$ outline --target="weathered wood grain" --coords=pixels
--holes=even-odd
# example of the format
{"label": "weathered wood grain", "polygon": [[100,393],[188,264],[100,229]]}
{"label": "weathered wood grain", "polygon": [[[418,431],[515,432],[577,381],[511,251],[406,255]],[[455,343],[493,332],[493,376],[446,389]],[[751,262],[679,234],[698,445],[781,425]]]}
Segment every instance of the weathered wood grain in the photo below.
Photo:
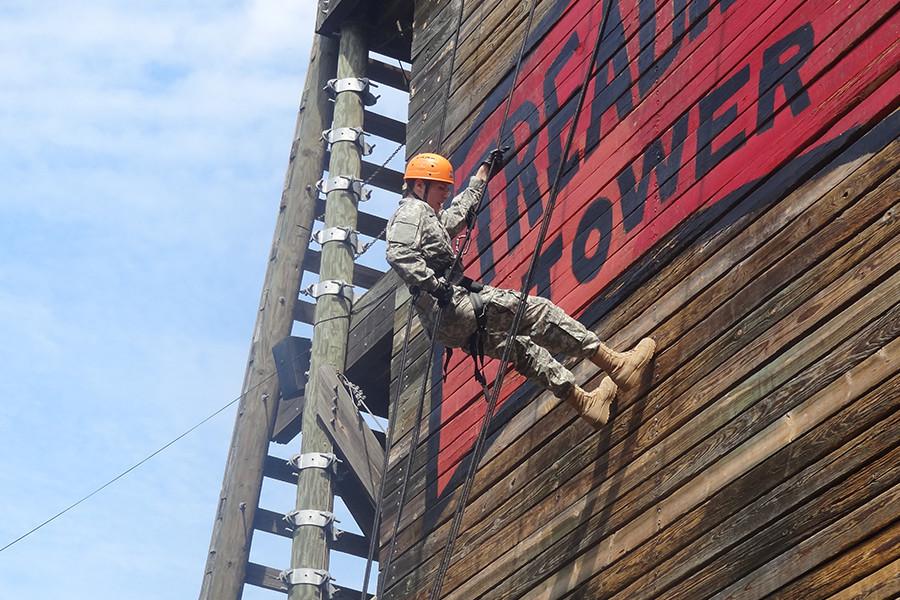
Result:
{"label": "weathered wood grain", "polygon": [[[562,303],[565,308],[566,299],[567,298],[563,298],[561,303]],[[573,296],[571,297],[575,298],[578,296]],[[569,307],[570,309],[572,308],[570,307]]]}
{"label": "weathered wood grain", "polygon": [[[891,222],[887,222],[888,228],[884,230],[884,225],[872,227],[871,231],[860,235],[857,240],[856,244],[863,243],[864,247],[851,254],[848,260],[836,260],[843,255],[846,259],[846,251],[832,258],[836,261],[830,264],[844,264],[846,269],[854,263],[853,259],[858,260],[864,257],[876,247],[879,242],[894,236],[893,230],[889,227]],[[790,264],[793,260],[797,268],[790,276],[795,275],[797,271],[801,271],[806,267],[813,265],[820,255],[804,258],[802,251],[790,256],[785,262]],[[830,281],[824,268],[819,267],[806,281],[811,283],[815,282],[821,284]],[[843,241],[841,236],[835,237],[831,235],[824,235],[824,241],[817,242],[821,247],[826,249],[831,248],[830,244]],[[764,298],[764,293],[748,292],[740,297],[754,299],[758,301]],[[579,435],[573,431],[572,435],[577,436],[571,441],[574,443],[581,439],[581,435],[587,435],[587,429],[583,434]],[[871,218],[854,223],[854,227],[859,227],[868,222]],[[525,449],[518,449],[516,454],[525,455]],[[768,281],[760,289],[767,289]],[[795,305],[803,296],[793,301]],[[881,234],[876,233],[879,229],[883,230]],[[843,192],[839,192],[837,196],[842,196]],[[782,299],[782,311],[785,306]],[[826,234],[832,233],[826,230]],[[711,331],[710,335],[716,333]],[[850,231],[854,231],[851,226]],[[873,243],[877,245],[867,245]]]}
{"label": "weathered wood grain", "polygon": [[[723,451],[722,442],[729,440],[732,445],[773,418],[764,416],[770,410],[775,417],[791,406],[782,407],[781,403],[797,401],[840,375],[842,366],[849,367],[857,360],[873,352],[896,334],[896,309],[859,338],[850,342],[824,361],[823,368],[801,378],[778,395],[781,400],[765,404],[749,414],[747,422],[739,421],[722,430],[677,466],[665,470],[666,477],[649,480],[642,488],[628,492],[642,470],[648,475],[665,466],[663,459],[676,457],[718,428],[730,418],[728,412],[699,416],[694,426],[683,431],[689,434],[666,439],[649,453],[641,454],[642,448],[620,444],[611,450],[609,458],[603,460],[604,440],[595,438],[590,441],[599,448],[577,448],[567,457],[557,450],[557,463],[547,464],[544,476],[531,480],[525,473],[520,476],[528,483],[527,492],[546,493],[556,488],[555,495],[547,497],[541,505],[526,512],[529,503],[513,496],[495,512],[504,515],[497,521],[488,520],[476,528],[482,533],[474,540],[464,532],[461,541],[471,542],[463,546],[475,551],[461,550],[461,558],[467,569],[490,564],[503,549],[505,541],[533,533],[539,536],[544,524],[558,510],[559,498],[579,498],[595,484],[598,468],[604,471],[604,484],[592,493],[604,498],[615,491],[618,495],[617,503],[626,510],[625,518],[657,495],[684,481]],[[792,372],[778,373],[782,365],[774,364],[743,385],[744,393],[739,391],[721,402],[733,415],[752,403]],[[802,356],[821,345],[822,339],[813,337],[805,345],[808,350],[796,349],[796,353]],[[588,462],[581,473],[571,469],[558,470],[572,462],[577,466],[586,464],[580,456],[593,458],[595,467]],[[628,465],[620,474],[605,465]],[[506,483],[495,487],[501,501]],[[480,513],[477,499],[472,507],[474,515]],[[856,310],[856,314],[866,314],[863,306]],[[832,330],[839,329],[845,321],[833,325]],[[600,510],[603,506],[594,506],[592,510]],[[562,487],[557,482],[566,482]]]}
{"label": "weathered wood grain", "polygon": [[[738,543],[737,530],[725,526],[716,557],[676,586],[663,592],[670,598],[692,598],[709,596],[746,573],[752,571],[871,500],[875,496],[896,484],[898,480],[897,466],[900,450],[895,449],[871,462],[845,480],[837,482],[812,498],[807,497],[789,512],[777,501],[751,505],[763,527]],[[887,402],[895,412],[897,393],[883,387],[874,396],[879,402]],[[812,495],[815,482],[810,482],[809,489],[803,489],[801,493]],[[770,521],[774,515],[763,513],[763,506],[781,517]],[[882,406],[869,406],[884,415],[887,411]],[[711,556],[708,543],[701,546],[706,556]],[[845,419],[856,415],[850,413]],[[741,523],[740,517],[734,521]],[[699,564],[694,559],[691,564]]]}
{"label": "weathered wood grain", "polygon": [[853,585],[848,587],[831,597],[834,600],[859,600],[863,599],[876,600],[894,600],[900,593],[900,561],[895,561]]}
{"label": "weathered wood grain", "polygon": [[859,542],[867,536],[869,531],[880,529],[896,518],[897,507],[900,502],[900,484],[897,484],[823,530],[804,540],[780,556],[713,596],[717,600],[737,600],[754,598],[770,593],[824,561],[827,557]]}
{"label": "weathered wood grain", "polygon": [[[709,469],[691,485],[682,487],[651,510],[618,531],[615,536],[608,537],[589,553],[580,555],[548,579],[548,570],[553,568],[551,564],[542,564],[536,573],[515,573],[538,583],[541,587],[531,589],[523,598],[547,598],[558,597],[573,585],[577,584],[598,571],[615,557],[621,556],[654,531],[664,527],[682,513],[686,507],[695,506],[788,443],[802,435],[861,395],[865,389],[869,389],[887,374],[897,371],[896,354],[900,348],[900,342],[894,341],[855,369],[852,376],[844,377],[781,418],[742,446],[720,459],[715,468]],[[594,530],[590,527],[576,546],[584,548],[592,546]],[[899,489],[883,494],[884,505],[890,508],[890,501]],[[510,589],[518,577],[504,579],[501,588]],[[452,597],[465,597],[466,590],[460,589]],[[580,501],[559,515],[564,515],[583,503]],[[520,544],[514,549],[518,552],[522,549]]]}
{"label": "weathered wood grain", "polygon": [[900,521],[895,523],[824,566],[794,581],[773,593],[772,597],[781,600],[790,600],[796,598],[814,600],[827,598],[848,586],[897,560],[900,555]]}
{"label": "weathered wood grain", "polygon": [[[891,428],[900,425],[900,418],[892,408],[875,405],[873,410],[859,411],[859,406],[833,417],[825,424],[796,444],[792,444],[736,481],[658,534],[639,549],[608,568],[580,588],[586,594],[596,594],[598,598],[658,598],[667,589],[704,564],[719,552],[789,511],[805,499],[833,485],[897,442]],[[805,466],[839,444],[839,447],[809,466]],[[847,416],[862,417],[862,422],[854,423]],[[862,430],[861,434],[853,438],[853,432]],[[780,473],[780,478],[773,478],[771,473]]]}

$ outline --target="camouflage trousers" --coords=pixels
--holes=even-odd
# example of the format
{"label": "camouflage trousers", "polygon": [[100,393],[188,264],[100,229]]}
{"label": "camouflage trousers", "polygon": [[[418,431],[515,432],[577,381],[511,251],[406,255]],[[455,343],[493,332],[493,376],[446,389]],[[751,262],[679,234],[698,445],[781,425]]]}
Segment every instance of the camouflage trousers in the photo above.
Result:
{"label": "camouflage trousers", "polygon": [[[546,298],[528,295],[526,307],[516,335],[511,339],[510,360],[515,369],[530,380],[562,398],[569,394],[575,382],[573,374],[551,355],[558,354],[583,359],[594,354],[601,343],[598,337]],[[485,286],[480,293],[485,305],[487,335],[484,346],[485,354],[493,358],[502,359],[508,335],[518,307],[520,294],[516,291]],[[445,345],[466,350],[471,335],[476,332],[477,324],[469,292],[456,287],[452,304],[445,309],[437,337]],[[427,315],[422,302],[423,293],[417,306],[420,317],[428,330],[433,330],[429,299]]]}

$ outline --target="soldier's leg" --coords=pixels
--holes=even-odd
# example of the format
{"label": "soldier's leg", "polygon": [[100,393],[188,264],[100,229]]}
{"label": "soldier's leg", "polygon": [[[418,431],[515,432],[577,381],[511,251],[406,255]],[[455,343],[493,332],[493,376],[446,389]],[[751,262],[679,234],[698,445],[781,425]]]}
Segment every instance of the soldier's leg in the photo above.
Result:
{"label": "soldier's leg", "polygon": [[[549,300],[538,296],[527,296],[525,310],[517,334],[530,337],[534,343],[545,348],[552,354],[559,353],[578,358],[585,358],[594,355],[600,346],[599,338],[579,322]],[[509,331],[519,302],[519,293],[509,290],[493,288],[487,297],[488,323],[492,331]]]}
{"label": "soldier's leg", "polygon": [[[550,355],[546,348],[535,344],[528,336],[516,336],[512,338],[509,359],[515,369],[531,381],[550,391],[574,407],[580,415],[596,427],[601,427],[608,422],[611,405],[617,390],[615,383],[608,377],[604,377],[598,387],[591,392],[587,392],[575,384],[573,374]],[[488,335],[485,345],[485,354],[495,358],[502,358],[506,341],[506,335],[493,333]]]}
{"label": "soldier's leg", "polygon": [[[572,373],[561,364],[544,348],[531,342],[527,336],[514,336],[511,341],[509,360],[517,371],[533,382],[550,391],[559,398],[565,398],[571,391],[575,381]],[[507,335],[493,330],[487,337],[484,350],[486,355],[499,360],[503,356]]]}
{"label": "soldier's leg", "polygon": [[[656,347],[655,342],[649,338],[642,339],[635,348],[627,352],[616,352],[601,342],[597,336],[545,297],[527,296],[526,308],[517,334],[530,337],[533,342],[545,348],[552,353],[559,353],[578,358],[588,358],[612,377],[617,384],[627,388],[636,387],[646,373]],[[501,327],[508,332],[519,301],[519,294],[510,290],[491,289],[488,319],[490,328]]]}

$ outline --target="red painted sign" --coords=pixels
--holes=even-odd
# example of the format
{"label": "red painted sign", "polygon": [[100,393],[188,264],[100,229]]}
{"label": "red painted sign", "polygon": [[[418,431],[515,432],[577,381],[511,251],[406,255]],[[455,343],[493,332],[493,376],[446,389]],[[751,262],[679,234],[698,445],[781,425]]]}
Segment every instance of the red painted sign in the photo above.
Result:
{"label": "red painted sign", "polygon": [[[489,187],[491,201],[478,217],[472,249],[465,258],[468,275],[496,286],[520,289],[532,255],[552,178],[558,167],[575,110],[575,96],[589,67],[591,71],[585,107],[578,123],[561,190],[542,252],[534,293],[548,296],[572,315],[582,315],[607,286],[692,215],[723,202],[741,202],[746,185],[761,181],[799,156],[881,116],[896,100],[900,29],[896,1],[774,0],[766,5],[732,0],[611,0],[599,61],[588,66],[603,9],[592,0],[561,1],[539,29],[542,36],[529,52],[514,91],[507,138],[515,147],[515,156]],[[441,400],[430,422],[440,421],[437,448],[438,496],[474,443],[486,407],[467,358],[457,356],[441,389]],[[454,155],[460,185],[497,143],[509,80],[500,85],[468,137]],[[501,402],[525,382],[513,372],[506,377]],[[497,371],[496,360],[485,372],[490,382]]]}

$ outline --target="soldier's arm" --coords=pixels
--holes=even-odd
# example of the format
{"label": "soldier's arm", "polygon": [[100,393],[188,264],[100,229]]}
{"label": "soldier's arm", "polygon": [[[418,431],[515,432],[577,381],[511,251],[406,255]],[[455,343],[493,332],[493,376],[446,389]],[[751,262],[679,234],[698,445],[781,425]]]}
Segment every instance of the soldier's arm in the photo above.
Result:
{"label": "soldier's arm", "polygon": [[391,220],[386,233],[387,247],[387,261],[395,271],[408,286],[415,286],[427,292],[431,292],[439,287],[438,280],[433,270],[428,267],[421,251],[422,221],[418,203],[411,205],[416,208],[406,210],[400,209]]}
{"label": "soldier's arm", "polygon": [[485,184],[485,180],[477,176],[470,178],[468,187],[453,199],[449,207],[441,213],[441,220],[451,237],[460,232],[465,224],[467,215],[470,209],[473,209],[484,192]]}

